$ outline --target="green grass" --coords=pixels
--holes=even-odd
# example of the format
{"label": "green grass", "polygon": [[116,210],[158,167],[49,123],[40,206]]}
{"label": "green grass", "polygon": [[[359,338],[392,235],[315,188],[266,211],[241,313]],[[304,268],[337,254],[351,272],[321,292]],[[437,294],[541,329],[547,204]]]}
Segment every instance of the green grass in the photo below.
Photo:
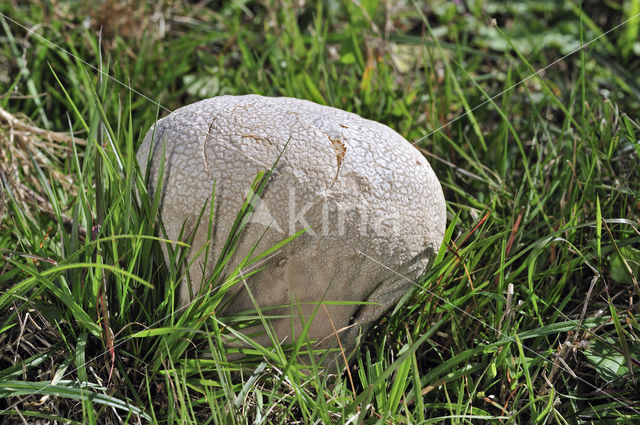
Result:
{"label": "green grass", "polygon": [[[109,0],[93,9],[73,3],[0,3],[0,106],[23,122],[44,130],[40,134],[0,119],[0,413],[9,422],[44,420],[77,423],[399,423],[586,423],[640,423],[640,333],[638,300],[640,296],[640,78],[634,69],[640,69],[640,3],[527,1],[430,2],[430,6],[388,2],[309,2],[299,10],[289,1],[227,2],[217,12],[178,1],[161,2],[159,8]],[[182,105],[213,95],[249,93],[305,98],[355,112],[393,127],[426,154],[443,185],[448,208],[448,230],[436,263],[394,309],[378,323],[352,361],[351,376],[327,377],[316,366],[323,353],[313,353],[310,366],[299,360],[312,346],[304,334],[293,344],[263,347],[234,330],[268,320],[268,310],[255,317],[218,317],[215,313],[226,291],[248,273],[260,273],[260,252],[249,253],[237,270],[229,270],[223,260],[209,283],[216,288],[184,311],[178,311],[175,294],[187,245],[176,245],[165,265],[160,246],[166,243],[157,219],[158,200],[146,195],[144,170],[137,170],[134,151],[155,119]],[[224,342],[233,337],[247,339],[242,363]],[[229,249],[251,210],[249,202],[231,232]],[[211,211],[203,209],[201,219],[210,222]],[[566,55],[564,59],[536,75],[531,75]],[[573,51],[598,37],[587,49]]]}

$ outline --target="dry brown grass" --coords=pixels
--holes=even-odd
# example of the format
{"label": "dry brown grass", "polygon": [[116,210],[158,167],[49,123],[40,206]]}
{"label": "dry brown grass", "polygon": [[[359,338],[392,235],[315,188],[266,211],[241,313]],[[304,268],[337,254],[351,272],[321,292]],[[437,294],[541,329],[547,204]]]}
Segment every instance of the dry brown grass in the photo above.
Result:
{"label": "dry brown grass", "polygon": [[[21,207],[26,215],[33,218],[34,212],[41,212],[55,219],[56,214],[48,198],[41,176],[58,182],[64,190],[71,194],[70,200],[76,195],[77,186],[72,175],[63,173],[61,165],[66,157],[72,154],[72,143],[79,145],[86,145],[86,141],[68,133],[56,132],[40,128],[30,123],[26,117],[13,115],[0,107],[0,187],[5,188],[10,197]],[[2,217],[8,203],[7,197],[2,189],[0,201],[0,217]],[[64,225],[70,225],[71,220],[62,210]]]}

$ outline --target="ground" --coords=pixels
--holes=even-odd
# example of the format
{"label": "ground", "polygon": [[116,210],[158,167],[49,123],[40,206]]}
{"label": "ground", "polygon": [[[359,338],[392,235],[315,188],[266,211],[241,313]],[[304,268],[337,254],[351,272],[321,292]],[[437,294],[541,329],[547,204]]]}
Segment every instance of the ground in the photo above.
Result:
{"label": "ground", "polygon": [[[95,4],[35,1],[0,3],[0,414],[10,423],[606,423],[638,423],[640,414],[637,386],[640,358],[638,313],[640,254],[640,75],[640,2],[558,1],[329,1],[143,2],[108,0]],[[177,312],[174,296],[185,248],[178,244],[167,265],[161,253],[162,229],[157,220],[158,199],[147,197],[134,152],[154,120],[183,105],[214,95],[247,93],[304,98],[354,112],[392,127],[422,151],[440,178],[447,199],[448,225],[445,241],[432,268],[366,338],[343,376],[328,376],[302,360],[311,342],[246,349],[243,360],[222,343],[233,331],[263,318],[217,316],[232,270],[222,270],[210,283],[223,286],[187,311]],[[260,261],[256,252],[246,268]]]}

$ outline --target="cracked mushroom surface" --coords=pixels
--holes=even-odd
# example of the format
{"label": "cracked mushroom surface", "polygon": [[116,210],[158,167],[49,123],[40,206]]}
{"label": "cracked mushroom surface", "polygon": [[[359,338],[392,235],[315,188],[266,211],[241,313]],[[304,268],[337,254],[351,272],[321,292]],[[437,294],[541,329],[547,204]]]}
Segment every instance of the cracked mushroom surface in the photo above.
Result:
{"label": "cracked mushroom surface", "polygon": [[[293,342],[302,328],[300,313],[310,318],[319,301],[349,301],[361,304],[343,305],[330,304],[318,309],[309,331],[309,337],[325,349],[339,346],[333,327],[339,331],[340,340],[348,355],[356,346],[357,341],[386,310],[397,303],[434,259],[443,239],[446,221],[445,201],[439,181],[425,158],[405,139],[387,126],[338,109],[292,98],[248,95],[216,97],[185,106],[160,119],[148,132],[137,154],[141,171],[150,170],[149,189],[153,195],[164,144],[165,158],[160,215],[169,239],[177,240],[184,224],[186,234],[195,231],[188,260],[189,264],[207,241],[207,213],[196,230],[195,224],[203,206],[207,212],[215,182],[214,225],[209,259],[197,257],[188,271],[192,287],[183,280],[180,287],[180,303],[187,304],[210,274],[238,212],[256,175],[272,166],[282,152],[281,158],[241,239],[230,265],[235,266],[259,239],[257,254],[304,228],[309,230],[280,249],[261,266],[265,269],[245,279],[260,307],[295,305],[276,310],[274,314],[290,315],[271,322],[280,341]],[[232,297],[222,314],[253,310],[253,304],[244,286],[238,283],[232,290]],[[269,341],[266,336],[256,338],[261,344]]]}

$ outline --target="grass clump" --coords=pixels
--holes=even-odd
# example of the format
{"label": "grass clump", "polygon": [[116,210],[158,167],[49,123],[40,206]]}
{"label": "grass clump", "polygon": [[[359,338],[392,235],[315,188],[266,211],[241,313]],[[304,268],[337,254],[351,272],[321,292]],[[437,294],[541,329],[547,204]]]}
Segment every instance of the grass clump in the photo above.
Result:
{"label": "grass clump", "polygon": [[[487,0],[472,4],[436,1],[427,6],[398,2],[315,2],[297,8],[287,2],[234,2],[208,7],[175,1],[141,6],[128,2],[105,1],[104,13],[73,8],[69,2],[51,8],[41,2],[0,4],[0,125],[0,414],[9,421],[199,423],[632,423],[639,417],[637,386],[640,356],[638,333],[640,190],[640,138],[638,61],[638,2],[615,4],[533,1],[509,5]],[[205,96],[252,93],[300,97],[349,110],[392,126],[426,154],[445,188],[449,222],[444,244],[433,267],[374,330],[353,361],[352,376],[330,378],[298,360],[309,341],[288,347],[253,345],[242,363],[223,342],[244,318],[222,318],[214,314],[224,291],[205,293],[201,302],[182,312],[174,299],[190,235],[174,248],[166,265],[160,248],[165,243],[157,216],[158,200],[148,196],[134,154],[143,134],[160,115]],[[224,270],[210,284],[224,289],[237,282],[239,270]],[[242,264],[245,271],[260,273],[256,253]],[[132,28],[128,16],[139,16],[142,21]]]}

